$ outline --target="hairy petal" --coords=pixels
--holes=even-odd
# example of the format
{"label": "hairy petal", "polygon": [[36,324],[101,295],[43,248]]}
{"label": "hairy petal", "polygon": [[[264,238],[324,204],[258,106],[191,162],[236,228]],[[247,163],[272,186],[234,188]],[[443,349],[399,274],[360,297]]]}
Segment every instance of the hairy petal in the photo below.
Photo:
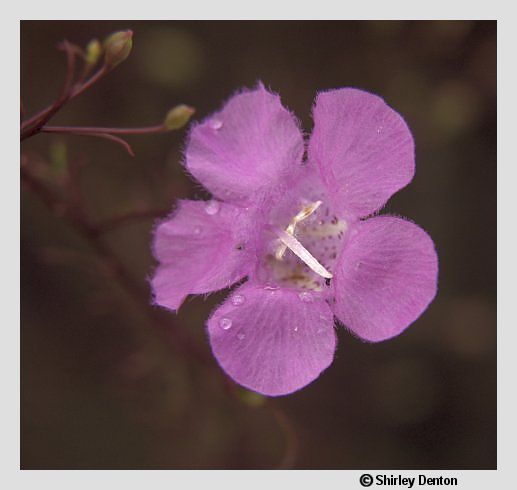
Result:
{"label": "hairy petal", "polygon": [[321,177],[327,188],[334,207],[343,217],[363,217],[379,210],[395,192],[405,186],[412,180],[414,173],[414,145],[412,136],[402,117],[387,105],[380,97],[357,89],[345,88],[320,93],[317,97],[313,110],[315,124],[309,145],[309,160],[318,166]]}
{"label": "hairy petal", "polygon": [[185,200],[180,202],[174,214],[162,222],[156,228],[153,245],[154,254],[160,263],[151,281],[155,303],[173,310],[177,310],[187,295],[205,293],[228,287],[245,276],[250,262],[239,238],[239,225],[242,218],[242,212],[233,206],[215,201],[206,202]]}
{"label": "hairy petal", "polygon": [[285,395],[304,387],[318,377],[332,362],[336,345],[336,338],[333,326],[333,315],[328,305],[319,295],[307,292],[301,298],[298,291],[287,289],[270,290],[252,283],[246,283],[235,291],[212,315],[208,322],[208,331],[213,352],[220,365],[227,374],[238,383],[250,389],[269,396]]}
{"label": "hairy petal", "polygon": [[351,331],[364,340],[375,342],[387,339],[399,334],[420,316],[434,298],[437,288],[438,261],[433,242],[426,232],[413,223],[398,218],[386,216],[373,218],[357,223],[352,230],[349,240],[341,254],[335,271],[333,283],[336,301],[333,312]]}
{"label": "hairy petal", "polygon": [[216,196],[223,200],[242,204],[261,200],[280,185],[287,185],[292,176],[299,172],[304,149],[302,135],[295,117],[281,105],[279,96],[268,91],[260,83],[256,89],[240,93],[232,97],[221,110],[193,128],[186,148],[186,166],[193,176]]}

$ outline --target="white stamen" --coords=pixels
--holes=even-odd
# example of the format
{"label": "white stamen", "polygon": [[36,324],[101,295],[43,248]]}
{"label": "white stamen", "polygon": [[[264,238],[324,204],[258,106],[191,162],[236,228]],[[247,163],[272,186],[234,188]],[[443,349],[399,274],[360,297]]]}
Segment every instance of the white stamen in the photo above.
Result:
{"label": "white stamen", "polygon": [[295,224],[304,220],[308,217],[318,209],[322,203],[322,201],[318,201],[311,203],[303,208],[293,219],[292,222],[295,223]]}
{"label": "white stamen", "polygon": [[[316,211],[322,203],[322,201],[316,201],[306,206],[296,215],[294,217],[291,222],[287,227],[285,231],[290,235],[294,235],[296,225],[300,222],[304,220]],[[276,252],[275,256],[278,260],[282,260],[283,256],[285,253],[287,246],[284,244],[279,247]]]}
{"label": "white stamen", "polygon": [[309,268],[322,277],[331,279],[334,276],[322,266],[318,261],[295,237],[283,230],[277,227],[268,226],[269,229],[277,235],[281,242],[303,261]]}

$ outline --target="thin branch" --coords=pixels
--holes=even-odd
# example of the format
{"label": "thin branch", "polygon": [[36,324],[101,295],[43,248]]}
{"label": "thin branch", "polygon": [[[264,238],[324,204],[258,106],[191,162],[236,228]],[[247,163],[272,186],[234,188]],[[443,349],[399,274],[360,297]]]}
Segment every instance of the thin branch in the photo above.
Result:
{"label": "thin branch", "polygon": [[[22,182],[30,188],[49,208],[53,212],[64,219],[88,242],[100,263],[106,265],[106,270],[125,292],[142,310],[165,337],[173,349],[181,355],[194,358],[205,368],[212,370],[214,363],[212,358],[207,357],[206,353],[181,330],[176,327],[170,318],[165,319],[158,310],[151,308],[147,301],[147,294],[133,278],[127,269],[118,257],[103,241],[100,233],[136,217],[147,217],[156,213],[161,215],[163,211],[145,211],[128,213],[96,225],[91,223],[79,206],[71,206],[59,195],[47,187],[30,173],[30,168],[27,164],[26,158],[22,155],[21,176]],[[266,407],[273,416],[285,439],[285,447],[279,468],[286,469],[294,467],[298,455],[299,447],[298,437],[294,425],[288,416],[275,401],[267,400]],[[229,391],[235,397],[235,385],[225,376],[220,373],[221,382],[231,385]]]}
{"label": "thin branch", "polygon": [[60,109],[70,97],[73,82],[75,65],[76,52],[66,40],[59,46],[65,51],[67,58],[67,68],[64,83],[59,98],[51,105],[22,124],[21,141],[39,132],[42,126],[44,126]]}
{"label": "thin branch", "polygon": [[51,211],[56,212],[62,217],[87,241],[101,263],[105,264],[112,277],[149,319],[153,324],[160,328],[171,346],[181,355],[192,356],[204,366],[211,366],[213,362],[199,346],[188,337],[182,330],[175,326],[171,318],[164,319],[159,310],[151,308],[147,301],[148,295],[135,281],[125,266],[121,261],[103,241],[96,229],[78,208],[70,206],[51,190],[44,185],[30,173],[27,165],[21,165],[21,181],[26,185],[48,206]]}
{"label": "thin branch", "polygon": [[63,46],[65,48],[67,56],[67,69],[64,87],[61,96],[52,104],[27,120],[21,125],[21,141],[39,132],[44,125],[59,111],[66,102],[73,99],[84,92],[112,70],[104,65],[84,83],[79,83],[72,86],[76,52],[72,49],[67,41],[64,41]]}
{"label": "thin branch", "polygon": [[104,133],[71,133],[80,136],[89,136],[96,137],[109,140],[114,142],[122,146],[127,152],[130,156],[134,157],[135,155],[130,144],[123,139],[119,137],[110,134]]}
{"label": "thin branch", "polygon": [[84,92],[100,80],[111,71],[111,68],[103,64],[100,69],[94,74],[85,82],[81,84],[77,84],[72,91],[70,99],[72,99],[78,96]]}
{"label": "thin branch", "polygon": [[70,96],[71,91],[74,79],[75,69],[75,63],[77,52],[75,48],[69,42],[65,40],[59,47],[65,51],[67,58],[67,68],[64,82],[61,94],[58,100],[58,104],[60,103],[64,103]]}
{"label": "thin branch", "polygon": [[68,133],[77,134],[81,133],[82,134],[94,133],[98,134],[103,133],[109,134],[130,135],[142,135],[162,133],[167,131],[167,129],[162,122],[162,124],[147,127],[129,128],[90,127],[72,126],[51,126],[47,125],[41,128],[41,132],[66,134]]}
{"label": "thin branch", "polygon": [[84,136],[95,137],[109,140],[121,145],[128,154],[133,157],[135,156],[134,152],[132,148],[128,142],[121,138],[117,136],[108,133],[98,132],[94,132],[64,131],[66,132],[58,131],[47,131],[44,127],[40,129],[40,132],[56,133],[61,134],[65,133],[77,136]]}
{"label": "thin branch", "polygon": [[80,183],[80,175],[82,166],[85,164],[85,159],[81,157],[81,158],[72,159],[66,167],[67,186],[69,190],[68,194],[70,198],[71,205],[73,206],[82,207],[84,213],[87,214],[87,209],[86,204],[83,199],[82,191]]}
{"label": "thin branch", "polygon": [[272,400],[268,400],[267,404],[277,423],[284,435],[285,439],[285,447],[284,454],[278,468],[281,469],[292,469],[294,466],[298,455],[299,445],[298,439],[294,425],[291,420],[281,408]]}

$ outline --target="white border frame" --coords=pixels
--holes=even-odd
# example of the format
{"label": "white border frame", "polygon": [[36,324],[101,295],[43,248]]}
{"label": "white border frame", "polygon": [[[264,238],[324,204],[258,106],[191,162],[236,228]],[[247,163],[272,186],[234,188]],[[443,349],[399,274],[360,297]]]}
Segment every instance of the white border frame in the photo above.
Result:
{"label": "white border frame", "polygon": [[394,0],[387,2],[342,2],[336,7],[336,0],[322,0],[305,4],[267,0],[251,3],[234,0],[171,2],[164,8],[163,3],[152,0],[135,4],[88,0],[82,3],[25,0],[16,4],[3,4],[0,31],[4,73],[2,80],[3,117],[1,121],[3,138],[2,185],[2,280],[3,318],[0,362],[3,402],[1,406],[1,483],[3,488],[90,489],[94,486],[136,488],[151,484],[158,488],[169,488],[173,485],[205,485],[211,488],[261,489],[268,484],[345,488],[361,488],[358,477],[367,471],[105,471],[19,471],[19,425],[20,421],[19,330],[20,307],[19,286],[20,195],[19,190],[19,142],[13,122],[19,115],[19,76],[19,20],[82,19],[211,19],[290,19],[294,20],[347,19],[367,20],[414,19],[498,19],[498,102],[498,144],[498,391],[498,471],[371,471],[372,474],[400,475],[457,476],[459,483],[457,488],[508,488],[513,477],[516,403],[514,371],[516,367],[513,349],[517,328],[514,305],[517,240],[513,200],[517,179],[515,149],[515,90],[517,86],[515,54],[517,24],[509,2],[493,1],[475,5],[467,0],[423,2]]}

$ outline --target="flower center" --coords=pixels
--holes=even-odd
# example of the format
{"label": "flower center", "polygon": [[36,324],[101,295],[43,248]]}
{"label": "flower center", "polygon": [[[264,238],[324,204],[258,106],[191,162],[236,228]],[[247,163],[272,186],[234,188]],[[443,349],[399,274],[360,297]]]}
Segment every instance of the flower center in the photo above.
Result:
{"label": "flower center", "polygon": [[331,216],[330,209],[319,200],[305,205],[291,220],[285,229],[273,226],[266,227],[278,237],[273,244],[273,249],[267,259],[269,268],[275,281],[305,289],[321,290],[325,281],[329,281],[333,277],[332,270],[337,258],[347,226],[345,220],[338,220],[336,216]]}
{"label": "flower center", "polygon": [[[298,214],[294,216],[290,223],[285,230],[285,233],[294,237],[294,233],[296,228],[296,225],[304,220],[314,213],[318,209],[322,203],[322,201],[317,201],[304,207]],[[275,259],[282,260],[288,246],[290,248],[288,243],[286,243],[282,240],[282,236],[278,236],[283,243],[279,246],[275,254]]]}

